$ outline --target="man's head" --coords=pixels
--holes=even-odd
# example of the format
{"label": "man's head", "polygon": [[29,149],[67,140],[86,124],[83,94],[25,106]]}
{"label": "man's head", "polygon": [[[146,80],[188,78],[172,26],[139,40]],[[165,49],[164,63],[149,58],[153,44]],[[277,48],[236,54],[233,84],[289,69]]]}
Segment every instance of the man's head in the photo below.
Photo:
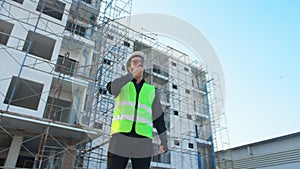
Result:
{"label": "man's head", "polygon": [[145,56],[146,56],[144,52],[140,51],[136,51],[134,52],[130,55],[129,55],[127,59],[126,66],[127,71],[131,72],[134,67],[140,67],[142,66],[143,68],[144,64]]}

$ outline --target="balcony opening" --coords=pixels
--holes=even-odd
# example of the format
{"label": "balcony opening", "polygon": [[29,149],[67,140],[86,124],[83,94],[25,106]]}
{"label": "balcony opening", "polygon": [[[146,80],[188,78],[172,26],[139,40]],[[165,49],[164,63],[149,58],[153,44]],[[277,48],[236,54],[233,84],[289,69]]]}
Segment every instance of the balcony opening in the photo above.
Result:
{"label": "balcony opening", "polygon": [[25,156],[20,154],[18,157],[17,163],[16,164],[16,168],[33,168],[35,159],[33,158],[35,157],[31,157]]}
{"label": "balcony opening", "polygon": [[[65,3],[61,2],[57,0],[40,0],[39,2],[36,10],[59,20],[61,20],[64,12],[65,7]],[[44,4],[44,8],[43,9],[43,4]],[[44,3],[44,1],[46,1],[45,4]]]}
{"label": "balcony opening", "polygon": [[194,144],[193,143],[189,143],[188,146],[189,148],[193,149],[194,148]]}
{"label": "balcony opening", "polygon": [[155,64],[153,64],[153,72],[156,73],[160,74],[167,77],[169,76],[168,72],[161,69],[160,66],[159,66]]}
{"label": "balcony opening", "polygon": [[80,36],[85,37],[87,28],[78,24],[77,24],[74,22],[68,21],[66,26],[66,30],[67,30],[76,34]]}
{"label": "balcony opening", "polygon": [[111,40],[115,39],[114,38],[112,35],[108,34],[107,33],[107,38]]}
{"label": "balcony opening", "polygon": [[153,65],[153,72],[160,74],[161,72],[160,68],[158,68],[160,67],[154,64]]}
{"label": "balcony opening", "polygon": [[175,110],[173,111],[174,115],[178,116],[178,114],[179,114],[177,110]]}
{"label": "balcony opening", "polygon": [[167,153],[161,154],[156,155],[152,157],[152,161],[155,162],[161,163],[170,164],[171,160],[170,159],[170,154],[168,151]]}
{"label": "balcony opening", "polygon": [[178,88],[177,85],[173,84],[172,87],[173,89],[177,89]]}
{"label": "balcony opening", "polygon": [[97,122],[94,123],[94,128],[101,129],[103,129],[103,123]]}
{"label": "balcony opening", "polygon": [[72,76],[74,75],[75,68],[78,66],[78,61],[74,60],[69,58],[67,54],[66,57],[61,55],[59,55],[57,61],[55,69],[55,71],[61,73]]}
{"label": "balcony opening", "polygon": [[104,63],[108,65],[112,65],[112,61],[108,59],[104,58],[102,63]]}
{"label": "balcony opening", "polygon": [[185,92],[188,94],[190,94],[190,90],[186,89]]}
{"label": "balcony opening", "polygon": [[23,4],[24,0],[12,0],[20,4]]}
{"label": "balcony opening", "polygon": [[44,118],[49,119],[56,121],[59,121],[69,123],[71,120],[72,115],[72,111],[71,109],[72,103],[68,101],[59,99],[55,99],[52,97],[48,97],[44,115]]}
{"label": "balcony opening", "polygon": [[126,41],[124,41],[124,46],[129,47],[130,47],[130,43]]}
{"label": "balcony opening", "polygon": [[179,140],[174,140],[174,145],[179,146],[180,145]]}
{"label": "balcony opening", "polygon": [[92,2],[92,0],[81,0],[89,4],[93,3]]}
{"label": "balcony opening", "polygon": [[99,94],[106,95],[107,95],[107,90],[104,88],[100,88],[99,90]]}
{"label": "balcony opening", "polygon": [[37,110],[40,100],[41,95],[43,88],[43,84],[42,84],[32,81],[26,79],[20,78],[13,76],[6,95],[4,102],[6,104],[10,103],[9,102],[10,97],[11,97],[14,86],[16,86],[15,88],[15,92],[12,98],[11,105],[13,105],[17,106],[34,110]]}
{"label": "balcony opening", "polygon": [[8,41],[10,35],[12,31],[14,25],[13,24],[6,21],[0,19],[0,44],[6,45]]}
{"label": "balcony opening", "polygon": [[24,45],[22,50],[26,52],[29,45],[31,39],[32,41],[29,51],[29,54],[35,55],[42,58],[49,60],[51,60],[51,59],[55,44],[56,41],[53,39],[35,32],[31,31],[29,31]]}

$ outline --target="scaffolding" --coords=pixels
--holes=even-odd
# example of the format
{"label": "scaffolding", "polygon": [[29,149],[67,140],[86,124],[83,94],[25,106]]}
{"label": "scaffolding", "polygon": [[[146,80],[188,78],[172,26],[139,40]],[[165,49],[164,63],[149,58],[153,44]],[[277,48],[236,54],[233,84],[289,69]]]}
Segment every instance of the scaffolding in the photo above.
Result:
{"label": "scaffolding", "polygon": [[[87,99],[87,103],[85,111],[87,114],[90,123],[100,128],[104,134],[97,138],[90,141],[84,154],[86,161],[90,164],[87,164],[97,168],[106,168],[106,157],[108,149],[109,132],[114,104],[114,98],[108,95],[108,91],[106,89],[106,84],[123,73],[122,68],[118,63],[123,63],[128,53],[134,51],[125,44],[128,33],[128,26],[130,20],[131,6],[131,0],[126,1],[111,1],[105,2],[105,5],[101,8],[100,23],[98,32],[96,34],[96,51],[93,55],[93,63],[98,63],[90,74],[95,75],[95,80],[89,83],[89,89],[92,89],[88,92]],[[124,17],[129,18],[124,26],[114,20]]]}
{"label": "scaffolding", "polygon": [[[208,76],[204,63],[198,60],[192,60],[188,55],[172,47],[160,43],[158,36],[146,30],[136,31],[129,27],[132,4],[131,0],[24,0],[2,0],[0,11],[0,52],[9,66],[1,63],[0,90],[1,108],[0,121],[0,167],[47,168],[106,168],[109,134],[114,105],[114,99],[106,89],[106,84],[113,79],[126,74],[124,64],[127,55],[136,50],[143,50],[147,55],[145,80],[160,89],[162,106],[164,110],[170,151],[165,154],[153,156],[151,167],[155,169],[166,168],[216,168],[216,164],[214,151],[222,149],[224,142],[228,145],[230,141],[217,134],[224,125],[224,112],[218,110],[221,100],[210,93],[218,92],[216,77]],[[12,155],[18,155],[18,150],[20,155],[18,161],[8,157]],[[158,135],[153,142],[159,144]]]}
{"label": "scaffolding", "polygon": [[211,139],[214,145],[213,147],[213,153],[215,162],[213,163],[215,164],[214,168],[223,169],[234,169],[232,154],[230,151],[229,151],[221,157],[215,153],[214,152],[222,151],[230,148],[230,142],[227,125],[226,116],[225,112],[224,111],[224,103],[219,75],[215,73],[211,73],[208,77],[207,85],[207,89],[210,94],[207,97],[210,110],[213,113],[210,113],[210,124],[212,128]]}
{"label": "scaffolding", "polygon": [[[102,110],[100,104],[106,101],[99,93],[103,92],[103,83],[100,85],[101,70],[107,70],[103,68],[105,56],[112,51],[112,46],[110,51],[101,46],[106,43],[106,37],[102,36],[108,29],[109,22],[121,17],[130,16],[131,10],[131,0],[124,1],[118,0],[103,1],[97,0],[64,0],[58,1],[42,0],[38,1],[32,0],[18,0],[14,1],[1,1],[1,54],[9,58],[8,63],[12,62],[19,67],[18,73],[12,71],[1,76],[2,84],[11,82],[7,93],[1,88],[1,96],[5,104],[1,108],[1,136],[9,142],[19,140],[16,144],[20,145],[20,153],[25,154],[18,162],[1,158],[0,165],[4,167],[13,167],[54,168],[82,167],[87,168],[105,168],[100,164],[104,162],[101,148],[106,142],[97,142],[96,146],[91,146],[96,138],[107,135],[101,128],[103,124],[98,110]],[[24,113],[19,113],[17,106],[42,112],[35,116],[32,112]],[[1,147],[2,158],[14,152],[9,147]],[[21,35],[12,35],[13,28],[21,32],[29,32],[27,38]],[[39,76],[47,76],[48,82],[40,80],[41,84],[35,82]],[[30,77],[27,73],[40,74],[37,78]],[[16,132],[22,128],[21,123],[25,125],[23,129],[24,133]],[[38,110],[41,104],[45,105],[45,110]],[[90,98],[92,104],[82,104]],[[115,49],[121,39],[114,42]],[[113,51],[118,53],[127,54],[120,51]],[[91,152],[99,154],[94,156]],[[39,100],[36,104],[33,100]],[[37,149],[32,145],[38,145]],[[17,123],[11,126],[10,123]],[[21,91],[29,90],[25,93]],[[28,104],[35,106],[26,106]],[[22,118],[17,120],[13,118]],[[49,45],[51,49],[45,45]]]}

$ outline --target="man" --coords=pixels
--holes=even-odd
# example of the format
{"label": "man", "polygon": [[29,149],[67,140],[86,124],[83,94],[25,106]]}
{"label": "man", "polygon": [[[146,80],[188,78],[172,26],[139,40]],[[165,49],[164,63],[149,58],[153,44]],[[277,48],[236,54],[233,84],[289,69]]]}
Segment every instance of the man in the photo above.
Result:
{"label": "man", "polygon": [[[115,102],[115,107],[112,121],[111,132],[111,136],[109,148],[107,165],[108,169],[125,169],[130,158],[134,169],[149,169],[152,155],[158,153],[165,153],[167,150],[167,144],[166,131],[163,112],[159,96],[159,91],[153,86],[145,82],[144,77],[143,79],[145,53],[139,51],[135,51],[127,58],[126,67],[128,74],[112,81],[107,84],[107,90],[116,97]],[[161,142],[157,152],[153,152],[152,137],[152,132],[153,126],[157,129]]]}

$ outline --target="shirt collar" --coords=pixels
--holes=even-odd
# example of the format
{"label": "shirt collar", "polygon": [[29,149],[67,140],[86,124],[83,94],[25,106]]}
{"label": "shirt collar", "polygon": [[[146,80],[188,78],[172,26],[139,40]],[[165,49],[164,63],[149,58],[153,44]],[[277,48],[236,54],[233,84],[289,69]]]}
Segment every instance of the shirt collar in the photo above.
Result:
{"label": "shirt collar", "polygon": [[[139,84],[143,84],[145,81],[143,78]],[[132,83],[133,81],[136,85],[136,79],[132,79]]]}

